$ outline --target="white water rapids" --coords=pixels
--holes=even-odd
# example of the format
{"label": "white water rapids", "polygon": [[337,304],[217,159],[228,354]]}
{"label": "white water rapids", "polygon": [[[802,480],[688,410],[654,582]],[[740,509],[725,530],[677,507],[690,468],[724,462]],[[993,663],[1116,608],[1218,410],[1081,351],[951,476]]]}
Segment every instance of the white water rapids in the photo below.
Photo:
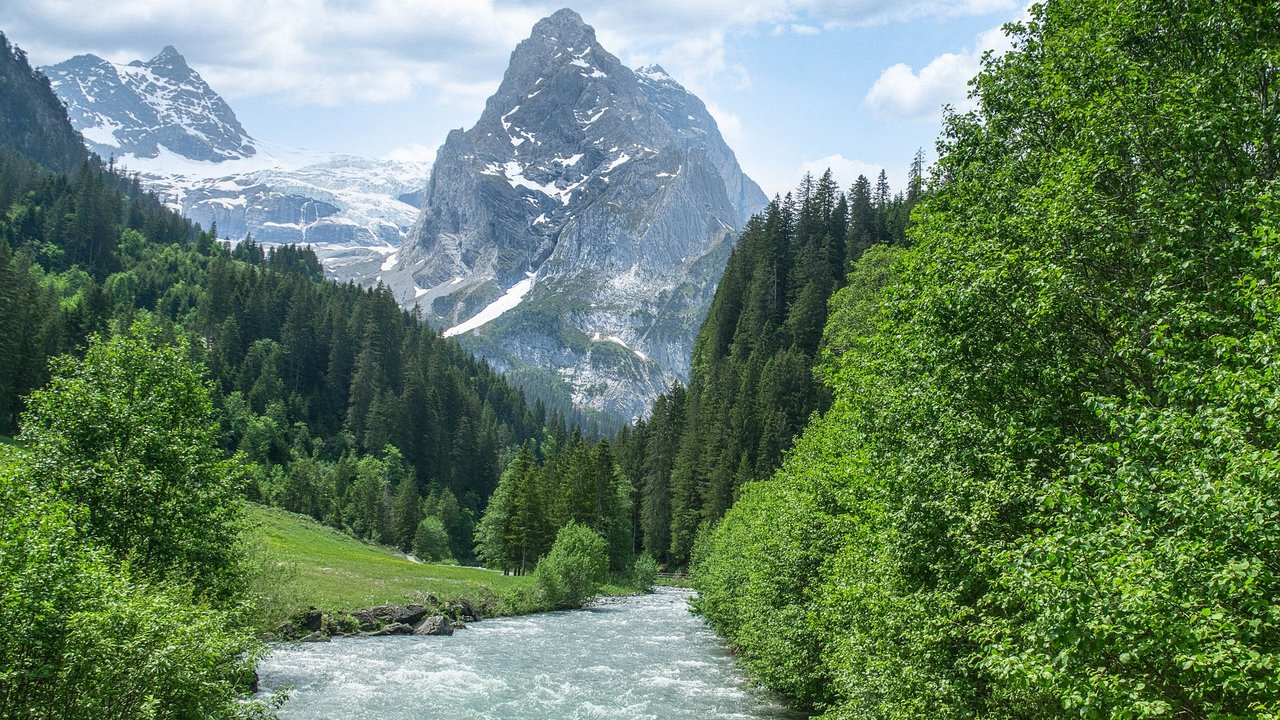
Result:
{"label": "white water rapids", "polygon": [[609,602],[589,609],[481,621],[448,637],[339,638],[329,643],[279,645],[259,668],[264,694],[290,685],[294,689],[280,713],[281,720],[427,720],[431,719],[562,720],[593,718],[664,720],[723,718],[797,718],[748,684],[724,646],[703,621],[687,612],[688,591],[660,588],[654,594]]}

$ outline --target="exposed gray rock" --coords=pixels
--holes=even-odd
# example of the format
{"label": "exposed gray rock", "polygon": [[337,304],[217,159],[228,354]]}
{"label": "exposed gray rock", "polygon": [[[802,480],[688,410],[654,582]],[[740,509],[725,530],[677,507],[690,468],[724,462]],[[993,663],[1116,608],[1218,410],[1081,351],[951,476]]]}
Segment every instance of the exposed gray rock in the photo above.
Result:
{"label": "exposed gray rock", "polygon": [[91,54],[77,56],[58,65],[42,68],[68,109],[73,125],[84,134],[87,146],[104,157],[126,153],[145,158],[156,158],[163,149],[193,160],[215,161],[252,157],[258,150],[226,102],[206,84],[175,49],[168,45],[150,61],[137,60],[125,65],[112,63]]}
{"label": "exposed gray rock", "polygon": [[330,637],[327,633],[317,630],[299,639],[299,642],[330,642]]}
{"label": "exposed gray rock", "polygon": [[[417,224],[395,267],[381,276],[405,304],[418,304],[429,318],[532,391],[563,391],[577,404],[622,420],[639,416],[673,380],[687,380],[692,346],[739,227],[767,202],[763,193],[741,170],[704,104],[656,66],[633,71],[599,45],[592,29],[568,9],[540,21],[514,52],[501,85],[472,129],[452,131],[439,151]],[[476,314],[503,296],[519,305],[482,324]]]}
{"label": "exposed gray rock", "polygon": [[441,615],[434,615],[425,618],[412,629],[413,634],[424,636],[448,636],[453,634],[454,626],[448,619]]}
{"label": "exposed gray rock", "polygon": [[412,625],[415,625],[427,615],[429,611],[426,607],[416,604],[413,604],[400,608],[395,618],[396,622]]}
{"label": "exposed gray rock", "polygon": [[366,633],[367,636],[379,636],[402,635],[414,634],[414,626],[404,623],[394,622],[385,626],[378,630]]}

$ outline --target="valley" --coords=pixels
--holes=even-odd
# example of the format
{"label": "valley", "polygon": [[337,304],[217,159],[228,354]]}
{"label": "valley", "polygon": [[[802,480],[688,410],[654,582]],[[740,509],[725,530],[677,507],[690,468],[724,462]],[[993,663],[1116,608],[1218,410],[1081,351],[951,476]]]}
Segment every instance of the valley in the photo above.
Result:
{"label": "valley", "polygon": [[[803,717],[901,719],[1280,718],[1280,459],[1280,293],[1280,88],[1274,8],[1196,0],[1051,0],[1041,4],[749,5],[637,3],[578,12],[525,3],[311,6],[307,32],[280,20],[293,0],[259,6],[252,17],[191,1],[205,28],[163,8],[91,14],[72,1],[0,7],[0,24],[32,39],[42,66],[0,32],[0,716],[17,720],[255,720],[344,717]],[[323,123],[370,102],[425,122],[399,101],[428,86],[439,107],[472,108],[426,164],[304,151],[255,139],[204,76],[256,111],[303,99]],[[860,147],[898,147],[922,127],[936,131],[936,148],[888,169],[817,148],[855,135]],[[768,198],[742,167],[768,149],[790,156],[795,185]],[[113,29],[164,50],[145,62]],[[980,33],[959,51],[931,54],[970,30]],[[199,74],[171,42],[201,54]],[[782,112],[785,131],[754,124]]]}

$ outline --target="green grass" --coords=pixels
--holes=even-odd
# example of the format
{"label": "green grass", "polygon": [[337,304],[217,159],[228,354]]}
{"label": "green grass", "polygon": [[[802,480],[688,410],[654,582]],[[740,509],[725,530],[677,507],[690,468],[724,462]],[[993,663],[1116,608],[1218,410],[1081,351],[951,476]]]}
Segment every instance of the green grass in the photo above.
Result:
{"label": "green grass", "polygon": [[672,578],[658,577],[655,582],[655,586],[686,588],[693,588],[693,583],[688,577],[682,578]]}
{"label": "green grass", "polygon": [[388,603],[397,604],[420,601],[430,594],[442,601],[463,598],[487,605],[490,613],[503,611],[493,603],[505,594],[532,586],[532,576],[516,577],[482,569],[412,562],[385,547],[364,543],[304,516],[276,509],[249,504],[249,515],[253,535],[263,547],[268,559],[285,566],[284,580],[289,585],[283,591],[287,604],[299,609],[313,606],[329,611],[349,611]]}

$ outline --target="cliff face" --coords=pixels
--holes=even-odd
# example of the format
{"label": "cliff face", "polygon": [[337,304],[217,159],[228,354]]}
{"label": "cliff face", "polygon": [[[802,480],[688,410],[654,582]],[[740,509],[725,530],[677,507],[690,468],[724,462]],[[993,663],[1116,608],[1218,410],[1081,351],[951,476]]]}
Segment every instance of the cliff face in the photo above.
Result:
{"label": "cliff face", "polygon": [[538,395],[568,394],[576,405],[622,419],[636,417],[674,380],[687,378],[691,346],[739,228],[767,199],[742,172],[704,105],[656,66],[632,71],[598,44],[593,30],[571,11],[563,10],[537,23],[530,37],[516,47],[503,82],[472,129],[452,131],[438,155],[420,216],[394,267],[382,275],[406,304],[418,304],[433,321]]}

